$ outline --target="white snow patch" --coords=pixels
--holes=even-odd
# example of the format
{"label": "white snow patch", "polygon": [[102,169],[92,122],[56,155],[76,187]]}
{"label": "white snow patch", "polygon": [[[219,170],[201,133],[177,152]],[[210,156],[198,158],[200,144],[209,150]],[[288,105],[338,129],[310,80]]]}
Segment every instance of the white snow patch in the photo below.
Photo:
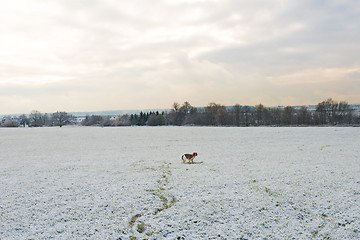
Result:
{"label": "white snow patch", "polygon": [[[311,239],[360,239],[360,128],[233,128],[199,127],[126,127],[118,128],[70,127],[65,128],[32,128],[0,129],[0,239],[128,239],[132,237],[154,239],[261,239],[265,238],[282,239]],[[181,155],[195,151],[199,154],[194,160],[203,164],[182,164]]]}

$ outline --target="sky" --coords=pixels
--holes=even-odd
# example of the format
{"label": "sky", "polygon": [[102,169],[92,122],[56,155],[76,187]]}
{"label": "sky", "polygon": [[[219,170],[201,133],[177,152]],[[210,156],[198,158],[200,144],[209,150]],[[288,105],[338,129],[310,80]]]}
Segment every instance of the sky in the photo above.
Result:
{"label": "sky", "polygon": [[194,106],[205,106],[212,102],[224,105],[255,105],[261,103],[266,106],[316,104],[330,97],[338,101],[346,101],[352,104],[360,104],[360,0],[328,0],[324,1],[302,0],[140,0],[13,0],[0,2],[0,114],[29,113],[34,109],[42,112],[71,111],[89,111],[139,109],[159,109],[170,108],[174,102],[182,103],[187,101]]}

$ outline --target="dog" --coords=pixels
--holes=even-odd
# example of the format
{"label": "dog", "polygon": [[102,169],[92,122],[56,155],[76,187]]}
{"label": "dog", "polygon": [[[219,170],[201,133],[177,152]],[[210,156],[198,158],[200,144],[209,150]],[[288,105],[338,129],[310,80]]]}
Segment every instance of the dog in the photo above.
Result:
{"label": "dog", "polygon": [[194,163],[194,158],[198,155],[195,151],[193,154],[186,154],[182,155],[182,162],[185,163],[187,159],[189,162],[190,163]]}

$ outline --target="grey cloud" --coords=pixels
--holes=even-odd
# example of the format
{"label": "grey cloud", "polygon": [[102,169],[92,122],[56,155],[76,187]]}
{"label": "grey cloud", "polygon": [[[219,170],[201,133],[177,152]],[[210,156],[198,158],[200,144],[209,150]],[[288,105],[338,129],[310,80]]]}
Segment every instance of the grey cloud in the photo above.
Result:
{"label": "grey cloud", "polygon": [[[360,52],[360,47],[358,43],[360,39],[360,16],[358,7],[353,8],[353,5],[360,5],[356,2],[348,5],[336,5],[335,2],[321,2],[321,3],[310,1],[300,1],[285,11],[275,14],[273,19],[269,24],[271,29],[277,26],[281,26],[286,27],[287,24],[296,23],[301,23],[305,27],[269,40],[259,41],[239,46],[235,45],[212,51],[202,55],[201,59],[207,59],[214,62],[224,62],[231,66],[252,68],[254,67],[265,68],[275,68],[277,72],[281,68],[288,71],[288,68],[300,68],[322,66],[327,66],[331,67],[338,66],[352,66],[360,63],[357,52]],[[292,49],[295,51],[283,51],[287,49]],[[266,28],[261,30],[267,32]]]}
{"label": "grey cloud", "polygon": [[[148,104],[152,98],[158,98],[162,94],[167,95],[166,101],[171,98],[182,98],[177,93],[194,87],[207,88],[208,92],[203,91],[197,98],[209,101],[220,99],[233,99],[255,95],[268,95],[268,99],[281,100],[275,96],[290,93],[295,97],[309,99],[311,94],[306,91],[311,85],[300,85],[296,89],[289,86],[275,86],[266,80],[268,76],[285,76],[300,70],[315,68],[350,68],[360,66],[358,55],[360,51],[360,4],[356,1],[312,1],[308,0],[300,1],[265,0],[245,1],[232,0],[195,2],[138,0],[134,1],[78,1],[67,0],[46,3],[52,5],[52,11],[38,12],[15,11],[15,18],[20,22],[1,23],[5,34],[16,34],[27,43],[35,41],[46,47],[45,51],[49,55],[38,55],[36,49],[23,49],[32,55],[18,56],[35,63],[30,66],[22,63],[0,60],[0,80],[28,78],[57,78],[63,81],[33,86],[27,84],[22,87],[13,85],[3,86],[0,91],[5,96],[14,95],[32,98],[36,95],[49,96],[72,96],[76,94],[85,98],[81,101],[84,107],[87,100],[95,107],[92,95],[102,96],[104,104],[109,104],[121,96],[130,104],[141,104],[136,100],[141,99]],[[354,85],[357,81],[357,75],[353,73],[353,82],[347,79],[345,84],[355,89]],[[332,84],[345,93],[354,93],[342,87],[340,81]],[[318,89],[323,87],[315,84],[311,87]],[[218,97],[214,89],[218,89]]]}

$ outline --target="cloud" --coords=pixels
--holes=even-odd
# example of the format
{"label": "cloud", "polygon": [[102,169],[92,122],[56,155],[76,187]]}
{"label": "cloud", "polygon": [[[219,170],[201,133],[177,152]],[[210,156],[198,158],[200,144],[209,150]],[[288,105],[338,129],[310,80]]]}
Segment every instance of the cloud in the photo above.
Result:
{"label": "cloud", "polygon": [[[157,68],[138,71],[136,76],[131,69],[126,75],[124,71],[106,73],[102,75],[98,74],[92,77],[47,83],[27,84],[13,84],[0,87],[0,94],[2,98],[10,98],[20,100],[26,103],[26,99],[31,99],[32,107],[38,106],[39,110],[43,112],[48,112],[56,107],[70,111],[75,111],[79,108],[86,110],[99,110],[110,109],[127,109],[131,108],[140,109],[144,109],[156,107],[161,108],[169,108],[174,101],[184,102],[189,101],[200,106],[204,102],[209,102],[215,100],[220,101],[219,94],[230,90],[234,79],[232,75],[223,68],[206,61],[198,61],[194,60],[190,61],[185,56],[178,56],[176,61],[165,63]],[[219,84],[224,84],[230,87],[218,89]],[[46,102],[42,101],[45,98],[49,100]]]}
{"label": "cloud", "polygon": [[[28,103],[26,108],[33,108],[32,104],[43,107],[47,111],[56,110],[57,106],[78,111],[127,108],[152,108],[169,106],[174,101],[189,101],[194,105],[205,105],[211,101],[227,104],[241,103],[252,104],[262,100],[264,104],[283,104],[287,98],[301,103],[333,96],[324,96],[332,91],[322,91],[321,81],[336,86],[345,80],[350,82],[351,74],[355,75],[360,64],[358,56],[360,35],[360,4],[356,1],[335,0],[318,3],[310,0],[300,1],[266,0],[244,1],[227,0],[219,1],[172,0],[152,1],[139,0],[127,1],[104,0],[74,1],[69,0],[45,2],[38,0],[16,0],[3,3],[0,13],[0,78],[2,101],[14,101]],[[19,107],[14,105],[1,107],[0,112],[18,112]],[[343,92],[337,92],[359,102],[354,93],[341,88]],[[315,88],[310,96],[300,85]],[[359,81],[356,77],[351,81]]]}
{"label": "cloud", "polygon": [[268,77],[268,80],[273,84],[278,86],[291,85],[305,84],[318,83],[327,83],[336,82],[340,81],[341,82],[345,80],[354,79],[360,80],[359,76],[360,74],[360,66],[355,68],[326,68],[306,69],[298,72],[294,72],[290,74],[273,77]]}

